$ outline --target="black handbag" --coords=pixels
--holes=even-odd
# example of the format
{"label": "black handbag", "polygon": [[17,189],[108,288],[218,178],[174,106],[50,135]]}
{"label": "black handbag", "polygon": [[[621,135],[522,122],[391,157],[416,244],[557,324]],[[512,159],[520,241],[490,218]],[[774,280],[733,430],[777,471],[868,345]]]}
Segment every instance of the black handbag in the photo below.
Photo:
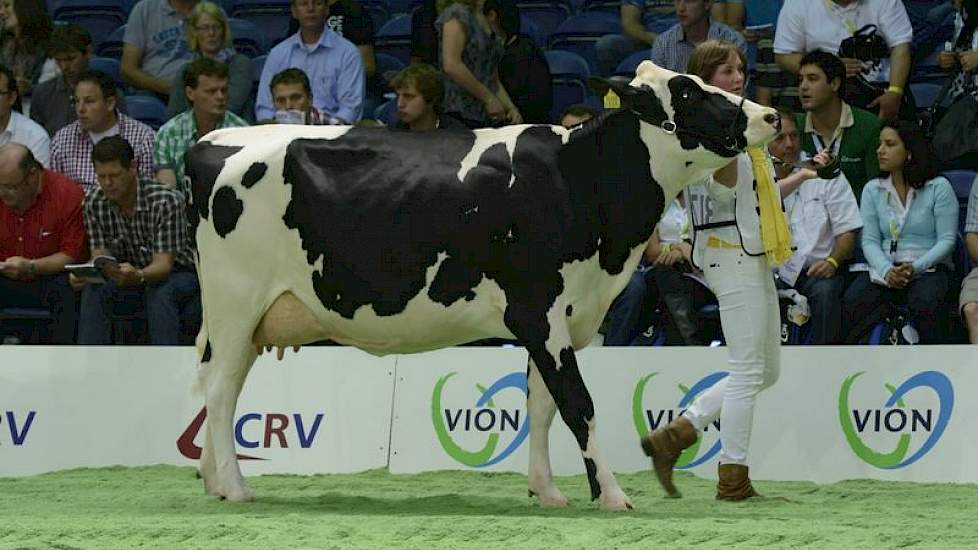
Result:
{"label": "black handbag", "polygon": [[978,102],[969,89],[956,101],[949,107],[934,125],[933,136],[931,141],[933,150],[940,163],[947,163],[969,153],[978,152]]}

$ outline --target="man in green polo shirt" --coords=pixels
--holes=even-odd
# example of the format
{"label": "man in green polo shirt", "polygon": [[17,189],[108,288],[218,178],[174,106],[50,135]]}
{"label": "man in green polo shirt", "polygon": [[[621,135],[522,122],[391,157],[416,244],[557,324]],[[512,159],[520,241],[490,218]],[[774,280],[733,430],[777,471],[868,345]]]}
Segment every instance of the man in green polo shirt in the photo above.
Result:
{"label": "man in green polo shirt", "polygon": [[161,127],[156,137],[154,152],[154,163],[156,167],[158,181],[178,190],[187,198],[190,192],[189,186],[183,181],[185,153],[202,137],[215,129],[248,126],[245,121],[227,109],[228,69],[226,65],[211,58],[202,57],[188,64],[184,74],[185,93],[192,107],[170,120]]}
{"label": "man in green polo shirt", "polygon": [[840,158],[842,170],[851,185],[857,201],[861,199],[862,189],[869,180],[876,177],[879,172],[877,149],[879,145],[880,120],[870,112],[852,107],[843,101],[846,73],[845,65],[836,55],[816,49],[802,57],[799,75],[799,94],[802,106],[807,113],[797,116],[798,127],[803,129],[802,138],[802,149],[810,157],[827,148],[832,156]]}

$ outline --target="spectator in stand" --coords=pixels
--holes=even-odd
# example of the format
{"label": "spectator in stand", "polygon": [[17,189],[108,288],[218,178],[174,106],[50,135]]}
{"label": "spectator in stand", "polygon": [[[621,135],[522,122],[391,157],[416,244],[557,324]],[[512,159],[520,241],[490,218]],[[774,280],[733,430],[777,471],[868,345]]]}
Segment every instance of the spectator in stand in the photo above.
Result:
{"label": "spectator in stand", "polygon": [[83,191],[65,176],[45,169],[35,160],[29,149],[19,144],[0,145],[0,307],[48,307],[53,319],[52,344],[73,344],[76,321],[75,294],[68,284],[68,277],[64,270],[65,265],[82,259],[85,252],[85,231],[82,218]]}
{"label": "spectator in stand", "polygon": [[161,127],[157,135],[153,157],[156,168],[156,180],[178,190],[189,200],[190,194],[188,183],[184,181],[184,157],[188,149],[209,132],[222,128],[249,126],[248,123],[227,109],[228,85],[228,66],[208,57],[202,57],[188,64],[184,71],[184,89],[192,107],[171,119]]}
{"label": "spectator in stand", "polygon": [[311,81],[314,97],[314,106],[336,124],[352,124],[361,118],[365,88],[365,74],[361,56],[356,46],[327,27],[327,18],[329,11],[326,0],[291,0],[292,15],[299,23],[299,31],[274,47],[269,54],[261,75],[255,109],[256,120],[266,120],[274,117],[275,111],[270,91],[271,78],[286,68],[301,68]]}
{"label": "spectator in stand", "polygon": [[[242,117],[251,116],[246,113],[251,95],[252,77],[251,61],[232,47],[232,36],[227,17],[221,7],[211,1],[202,1],[196,5],[190,15],[187,28],[187,45],[195,60],[202,57],[214,59],[229,66],[227,109]],[[171,118],[187,110],[189,106],[183,84],[184,73],[187,67],[185,65],[172,80],[167,115]]]}
{"label": "spectator in stand", "polygon": [[619,63],[631,54],[641,50],[649,50],[657,38],[657,34],[651,29],[649,25],[654,18],[665,13],[672,13],[675,9],[673,0],[623,0],[620,7],[620,23],[623,34],[610,34],[601,37],[595,45],[595,55],[599,73],[605,76],[611,75]]}
{"label": "spectator in stand", "polygon": [[560,116],[559,122],[562,127],[569,128],[579,125],[594,118],[597,113],[591,106],[584,104],[575,104],[567,107]]}
{"label": "spectator in stand", "polygon": [[744,35],[749,50],[753,50],[755,61],[753,70],[756,75],[754,98],[756,102],[766,105],[784,105],[794,110],[800,110],[798,103],[796,81],[793,75],[783,70],[776,64],[773,49],[773,42],[778,16],[785,0],[715,0],[711,13],[713,19],[726,24]]}
{"label": "spectator in stand", "polygon": [[[954,79],[951,83],[947,93],[948,105],[952,104],[969,93],[978,101],[978,35],[975,31],[978,26],[978,0],[955,0],[954,7],[956,11],[954,23],[955,31],[953,39],[949,42],[951,46],[950,51],[943,51],[938,56],[938,63],[943,70],[951,74]],[[964,169],[973,170],[978,169],[978,153],[972,151],[964,154],[955,159],[942,163],[941,168],[946,170],[955,169]]]}
{"label": "spectator in stand", "polygon": [[119,135],[102,139],[93,149],[91,158],[99,181],[99,187],[85,197],[84,216],[93,256],[107,255],[116,258],[120,264],[105,269],[106,283],[84,285],[78,343],[85,345],[102,345],[110,343],[111,316],[114,303],[124,301],[124,295],[136,295],[144,300],[151,345],[178,345],[181,306],[199,298],[199,286],[195,272],[183,198],[173,189],[151,180],[140,180],[132,147]]}
{"label": "spectator in stand", "polygon": [[392,80],[391,85],[397,92],[398,128],[414,130],[451,129],[466,129],[467,127],[455,118],[443,114],[442,107],[444,96],[443,76],[434,67],[419,62],[410,66],[403,70]]}
{"label": "spectator in stand", "polygon": [[885,92],[867,105],[869,109],[879,109],[879,118],[885,120],[896,117],[899,112],[911,69],[911,44],[913,32],[906,10],[900,0],[786,0],[779,16],[774,44],[775,57],[778,65],[794,74],[799,74],[804,55],[817,49],[838,54],[842,42],[867,25],[874,25],[889,49],[889,58],[876,65],[852,58],[843,59],[847,78],[862,76],[870,82],[890,82]]}
{"label": "spectator in stand", "polygon": [[44,129],[32,120],[20,113],[20,94],[15,82],[15,76],[12,70],[0,64],[0,145],[11,143],[19,143],[29,148],[36,159],[46,168],[50,162],[50,139]]}
{"label": "spectator in stand", "polygon": [[541,49],[530,39],[520,34],[521,26],[520,12],[514,0],[484,0],[483,11],[495,33],[503,39],[504,51],[498,69],[500,82],[521,115],[525,123],[545,124],[550,122],[550,112],[552,105],[552,79],[546,59]]}
{"label": "spectator in stand", "polygon": [[856,197],[861,197],[863,188],[868,180],[877,176],[879,169],[876,151],[879,145],[880,120],[868,112],[851,106],[843,100],[846,84],[846,67],[840,59],[831,53],[816,50],[805,55],[800,62],[799,77],[799,91],[801,103],[805,113],[797,116],[797,125],[802,131],[802,149],[807,156],[812,157],[826,149],[831,157],[840,159],[843,173],[850,184]]}
{"label": "spectator in stand", "polygon": [[742,35],[725,24],[712,20],[710,16],[713,0],[675,0],[676,15],[680,21],[658,37],[652,47],[651,60],[657,65],[679,73],[685,73],[691,56],[695,47],[709,39],[725,40],[734,44],[742,51],[746,50],[746,43]]}
{"label": "spectator in stand", "polygon": [[169,96],[173,80],[187,62],[191,61],[193,56],[186,44],[186,31],[187,21],[198,0],[142,0],[134,5],[128,20],[124,37],[124,46],[121,61],[122,77],[134,87],[153,92],[163,97]]}
{"label": "spectator in stand", "polygon": [[41,81],[49,78],[54,75],[42,75],[47,57],[47,51],[52,29],[52,24],[47,11],[46,2],[38,0],[0,0],[0,18],[3,22],[3,27],[0,33],[0,63],[12,69],[16,78],[16,85],[22,97],[29,97],[33,87]]}
{"label": "spectator in stand", "polygon": [[142,178],[150,179],[154,176],[153,161],[154,132],[150,127],[117,111],[117,89],[113,78],[101,71],[89,70],[80,76],[74,90],[74,98],[77,120],[58,131],[51,142],[51,169],[66,175],[87,189],[97,186],[97,178],[90,160],[93,147],[103,138],[114,135],[120,135],[132,145],[136,152],[137,167]]}
{"label": "spectator in stand", "polygon": [[441,68],[445,75],[445,112],[457,117],[471,128],[521,123],[523,118],[500,81],[498,68],[504,49],[492,33],[489,22],[478,7],[476,0],[438,0],[439,15],[435,23],[440,39]]}
{"label": "spectator in stand", "polygon": [[[788,188],[782,185],[783,200],[791,230],[795,255],[778,269],[780,286],[793,288],[807,299],[811,313],[810,322],[813,344],[842,344],[842,298],[845,290],[846,272],[839,268],[853,255],[859,230],[863,224],[858,205],[846,176],[840,173],[838,177],[828,180],[816,177]],[[797,124],[791,112],[780,106],[782,126],[779,136],[767,146],[772,156],[783,161],[775,166],[777,179],[782,182],[789,182],[789,176],[799,170],[790,166],[800,160],[800,142]]]}
{"label": "spectator in stand", "polygon": [[[978,344],[978,267],[973,267],[963,281],[959,298],[959,312],[963,318],[968,331],[970,344]],[[964,230],[967,249],[972,265],[978,265],[978,179],[977,177],[971,188]]]}
{"label": "spectator in stand", "polygon": [[878,152],[881,177],[869,182],[862,191],[861,214],[863,219],[862,248],[870,267],[869,272],[861,272],[846,292],[844,301],[845,317],[850,326],[849,342],[858,342],[881,315],[883,304],[906,303],[912,319],[916,322],[921,343],[941,343],[945,338],[945,301],[958,220],[958,204],[950,183],[937,173],[932,153],[922,133],[913,122],[899,121],[883,124]]}
{"label": "spectator in stand", "polygon": [[422,0],[421,6],[414,10],[412,14],[411,26],[412,32],[410,58],[411,64],[420,63],[426,63],[433,66],[438,65],[440,44],[435,24],[437,16],[436,0]]}
{"label": "spectator in stand", "polygon": [[[48,80],[37,85],[33,91],[30,115],[33,120],[45,128],[48,134],[53,137],[57,131],[78,119],[73,100],[74,90],[80,76],[89,70],[89,61],[92,56],[92,41],[89,32],[78,24],[58,25],[54,31],[49,48],[49,55],[53,58],[61,72],[61,76]],[[127,113],[123,91],[116,89],[117,110],[123,113]]]}
{"label": "spectator in stand", "polygon": [[297,68],[289,68],[275,75],[270,82],[271,93],[276,110],[274,120],[259,121],[263,123],[277,122],[282,123],[308,125],[319,125],[329,122],[323,120],[323,116],[313,105],[313,95],[308,78],[302,70]]}

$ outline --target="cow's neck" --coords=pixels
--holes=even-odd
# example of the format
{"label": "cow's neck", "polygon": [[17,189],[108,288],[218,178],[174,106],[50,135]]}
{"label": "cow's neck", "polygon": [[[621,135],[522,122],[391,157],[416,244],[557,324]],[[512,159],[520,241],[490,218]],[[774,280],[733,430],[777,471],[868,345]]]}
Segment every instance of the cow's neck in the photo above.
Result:
{"label": "cow's neck", "polygon": [[718,168],[714,166],[707,166],[687,160],[689,153],[683,151],[677,140],[665,135],[662,130],[647,124],[643,124],[640,129],[644,144],[662,144],[654,149],[649,145],[651,170],[663,191],[665,204],[670,204],[683,190],[688,185],[702,181]]}

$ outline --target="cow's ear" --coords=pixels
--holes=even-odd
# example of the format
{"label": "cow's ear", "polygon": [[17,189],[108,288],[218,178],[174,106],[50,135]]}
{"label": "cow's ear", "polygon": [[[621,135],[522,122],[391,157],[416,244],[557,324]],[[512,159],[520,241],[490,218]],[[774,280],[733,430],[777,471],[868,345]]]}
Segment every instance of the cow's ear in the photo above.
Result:
{"label": "cow's ear", "polygon": [[613,90],[622,99],[635,96],[642,91],[629,85],[630,80],[623,77],[612,77],[607,79],[598,77],[591,77],[589,80],[589,86],[595,92],[599,98],[603,98],[607,93],[609,89]]}

